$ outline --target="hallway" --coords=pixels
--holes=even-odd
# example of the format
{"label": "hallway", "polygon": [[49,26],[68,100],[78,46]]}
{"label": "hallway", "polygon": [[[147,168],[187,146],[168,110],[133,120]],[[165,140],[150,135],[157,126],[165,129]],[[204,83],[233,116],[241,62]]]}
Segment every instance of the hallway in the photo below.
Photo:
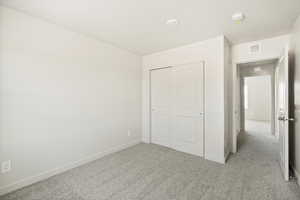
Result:
{"label": "hallway", "polygon": [[242,180],[241,180],[243,188],[243,194],[241,199],[264,199],[285,200],[283,199],[293,200],[300,199],[300,189],[294,180],[287,182],[284,181],[282,176],[281,171],[278,160],[279,160],[278,145],[277,140],[273,138],[266,137],[261,134],[246,134],[239,139],[239,149],[238,153],[232,156],[229,161],[228,164],[234,167],[239,167],[238,173],[241,173]]}

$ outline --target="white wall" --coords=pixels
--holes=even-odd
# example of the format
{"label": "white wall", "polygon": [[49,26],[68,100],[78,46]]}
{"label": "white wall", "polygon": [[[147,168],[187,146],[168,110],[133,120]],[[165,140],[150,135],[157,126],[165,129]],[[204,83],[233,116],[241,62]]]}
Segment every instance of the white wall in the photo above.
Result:
{"label": "white wall", "polygon": [[248,109],[245,109],[245,119],[248,120],[253,120],[270,122],[271,120],[271,76],[256,76],[252,77],[245,77],[244,85],[248,88]]}
{"label": "white wall", "polygon": [[295,97],[294,99],[295,109],[294,109],[296,121],[295,122],[295,128],[292,139],[291,138],[293,148],[292,161],[293,166],[296,171],[298,175],[298,184],[300,184],[300,131],[300,15],[295,23],[291,39],[291,52],[293,56],[295,72],[294,70],[294,93]]}
{"label": "white wall", "polygon": [[[0,193],[6,192],[57,172],[77,164],[96,158],[108,152],[139,142],[141,138],[141,58],[129,52],[67,30],[58,26],[0,6],[0,82],[0,161],[12,160],[12,171],[5,174],[0,174]],[[127,136],[127,129],[131,129],[131,137]]]}
{"label": "white wall", "polygon": [[150,105],[149,100],[149,70],[156,68],[169,66],[192,62],[205,61],[205,158],[211,160],[223,163],[225,161],[224,152],[224,144],[225,118],[224,103],[225,97],[224,84],[225,80],[224,73],[224,37],[222,36],[216,38],[177,48],[149,55],[143,57],[143,142],[149,142],[149,124]]}
{"label": "white wall", "polygon": [[[284,47],[288,44],[290,39],[290,35],[282,35],[282,36],[270,38],[262,40],[244,43],[239,44],[232,47],[232,57],[233,63],[243,63],[251,61],[256,61],[268,59],[272,58],[276,58],[280,57]],[[261,51],[258,53],[251,53],[249,50],[249,46],[257,43],[261,44]]]}

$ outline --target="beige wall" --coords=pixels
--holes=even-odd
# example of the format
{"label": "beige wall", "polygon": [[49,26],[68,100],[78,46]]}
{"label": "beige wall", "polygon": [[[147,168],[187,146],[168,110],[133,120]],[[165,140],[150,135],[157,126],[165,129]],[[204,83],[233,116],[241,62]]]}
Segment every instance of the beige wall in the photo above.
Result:
{"label": "beige wall", "polygon": [[[0,7],[0,128],[0,162],[7,160],[12,160],[12,171],[5,174],[0,174],[0,193],[23,186],[32,182],[93,159],[100,157],[106,153],[139,142],[141,137],[141,57],[126,51],[98,41],[41,20],[4,7]],[[131,137],[126,133],[131,129]]]}
{"label": "beige wall", "polygon": [[291,39],[291,54],[293,58],[291,63],[294,63],[294,91],[295,99],[294,97],[295,109],[294,107],[296,121],[295,122],[295,128],[291,141],[292,141],[293,151],[292,158],[293,166],[296,171],[298,175],[298,182],[300,185],[300,132],[300,15],[295,23]]}
{"label": "beige wall", "polygon": [[245,119],[248,120],[266,121],[269,122],[271,121],[271,76],[255,76],[251,77],[245,77],[244,84],[248,89],[248,109],[245,109]]}

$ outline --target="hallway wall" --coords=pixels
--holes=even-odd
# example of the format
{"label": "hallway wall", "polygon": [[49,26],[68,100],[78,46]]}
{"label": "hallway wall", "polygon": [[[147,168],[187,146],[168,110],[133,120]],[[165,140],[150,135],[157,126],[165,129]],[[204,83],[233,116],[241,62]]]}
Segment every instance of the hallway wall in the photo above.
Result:
{"label": "hallway wall", "polygon": [[245,119],[248,120],[266,121],[270,121],[271,119],[271,76],[257,76],[253,77],[245,77],[244,86],[244,88],[247,88],[248,92],[248,106],[245,110]]}

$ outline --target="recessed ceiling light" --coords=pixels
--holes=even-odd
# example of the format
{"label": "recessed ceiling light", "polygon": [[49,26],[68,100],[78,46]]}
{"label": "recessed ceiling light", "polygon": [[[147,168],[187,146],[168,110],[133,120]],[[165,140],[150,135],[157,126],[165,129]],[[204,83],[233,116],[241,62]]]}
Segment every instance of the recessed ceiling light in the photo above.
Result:
{"label": "recessed ceiling light", "polygon": [[262,71],[261,67],[255,67],[254,70],[255,72],[259,72]]}
{"label": "recessed ceiling light", "polygon": [[178,23],[179,23],[177,19],[170,19],[166,21],[166,25],[178,25]]}
{"label": "recessed ceiling light", "polygon": [[245,15],[243,13],[239,12],[232,15],[232,20],[234,21],[241,22],[245,19]]}

